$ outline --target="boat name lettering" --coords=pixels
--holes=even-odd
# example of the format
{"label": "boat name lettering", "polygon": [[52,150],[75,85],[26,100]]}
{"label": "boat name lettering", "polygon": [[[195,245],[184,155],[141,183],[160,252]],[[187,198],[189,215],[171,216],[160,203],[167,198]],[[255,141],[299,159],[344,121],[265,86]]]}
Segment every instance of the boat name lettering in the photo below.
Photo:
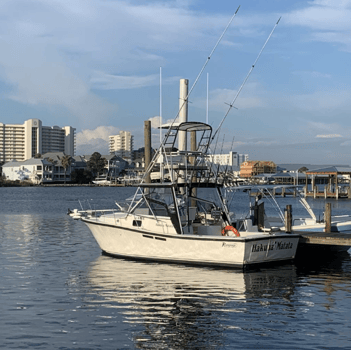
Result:
{"label": "boat name lettering", "polygon": [[234,244],[222,243],[222,247],[231,248],[235,248],[236,245]]}
{"label": "boat name lettering", "polygon": [[271,242],[268,244],[253,244],[251,251],[252,252],[260,252],[265,251],[280,250],[289,249],[293,248],[293,244],[292,242],[274,241],[275,242]]}

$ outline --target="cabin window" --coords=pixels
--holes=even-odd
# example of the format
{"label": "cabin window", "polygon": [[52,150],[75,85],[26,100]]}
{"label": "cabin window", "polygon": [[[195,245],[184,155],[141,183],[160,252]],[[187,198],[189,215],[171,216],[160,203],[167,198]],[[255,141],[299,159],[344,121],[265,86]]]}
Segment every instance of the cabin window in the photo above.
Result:
{"label": "cabin window", "polygon": [[133,220],[133,224],[132,222],[133,226],[141,227],[142,223],[142,221],[140,220]]}

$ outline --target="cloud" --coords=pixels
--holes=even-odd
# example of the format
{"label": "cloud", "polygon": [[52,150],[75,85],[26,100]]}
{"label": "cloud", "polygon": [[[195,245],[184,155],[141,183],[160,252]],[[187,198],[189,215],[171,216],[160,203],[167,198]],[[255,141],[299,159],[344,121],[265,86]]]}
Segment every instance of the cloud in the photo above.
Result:
{"label": "cloud", "polygon": [[295,25],[310,28],[312,32],[310,37],[312,40],[326,42],[337,43],[342,44],[345,50],[350,51],[351,49],[351,41],[350,36],[351,24],[350,20],[351,14],[351,2],[347,0],[317,0],[309,2],[307,6],[284,15],[284,22],[290,25]]}
{"label": "cloud", "polygon": [[289,94],[289,95],[278,93],[274,97],[274,101],[272,98],[272,105],[284,107],[287,110],[301,110],[312,114],[325,115],[335,114],[349,111],[351,107],[351,90],[346,89],[342,90],[341,88],[334,90],[328,87],[322,90],[304,94]]}
{"label": "cloud", "polygon": [[301,163],[301,161],[308,162],[312,164],[345,164],[350,163],[350,158],[349,154],[341,149],[340,146],[350,147],[351,141],[347,141],[340,145],[339,140],[341,138],[330,139],[326,138],[314,139],[310,139],[309,142],[294,142],[290,140],[275,140],[266,138],[268,139],[255,139],[235,142],[234,151],[236,151],[240,154],[249,154],[249,159],[262,160],[271,160],[278,164],[281,163]]}
{"label": "cloud", "polygon": [[332,77],[332,75],[315,71],[296,71],[292,74],[303,76],[309,76],[311,78],[328,78],[328,79]]}
{"label": "cloud", "polygon": [[[259,84],[255,83],[247,83],[244,88],[244,89],[238,97],[234,104],[234,107],[240,109],[244,109],[261,107],[265,106],[265,101],[263,97],[261,92],[259,92]],[[215,111],[226,112],[228,109],[230,104],[236,96],[238,90],[226,89],[214,89],[209,92],[209,109]],[[199,108],[206,108],[206,99],[202,98],[194,98],[192,105]]]}
{"label": "cloud", "polygon": [[307,128],[316,131],[326,131],[337,130],[341,128],[340,124],[334,123],[317,122],[313,121],[307,121]]}
{"label": "cloud", "polygon": [[[145,76],[125,76],[108,74],[101,72],[95,71],[92,76],[90,81],[94,89],[106,90],[119,89],[132,89],[145,87],[159,85],[160,83],[160,77],[158,74],[154,74]],[[162,84],[167,84],[179,81],[180,77],[171,77],[162,80]]]}
{"label": "cloud", "polygon": [[89,81],[70,65],[64,54],[63,42],[69,37],[68,33],[64,34],[66,25],[72,27],[71,22],[62,11],[55,12],[54,8],[59,2],[54,0],[50,6],[40,1],[34,1],[30,3],[23,1],[16,0],[9,2],[2,3],[1,10],[3,15],[0,30],[0,44],[4,52],[0,57],[0,79],[13,88],[10,93],[6,93],[4,97],[23,104],[36,105],[43,105],[47,107],[63,107],[72,115],[82,121],[87,120],[94,120],[98,115],[101,120],[114,111],[115,107],[90,91]]}
{"label": "cloud", "polygon": [[34,67],[28,71],[19,66],[9,67],[6,72],[5,79],[7,83],[16,85],[11,92],[7,94],[7,98],[24,104],[37,105],[44,105],[48,107],[60,106],[65,108],[82,122],[89,120],[94,121],[98,117],[100,122],[117,109],[116,107],[97,96],[90,91],[87,83],[75,76],[63,65],[59,63],[56,64],[43,62],[39,67]]}
{"label": "cloud", "polygon": [[114,135],[119,133],[120,129],[112,126],[100,126],[95,129],[91,130],[89,129],[85,129],[80,132],[76,133],[76,154],[81,155],[90,154],[96,151],[102,154],[109,154],[109,136]]}
{"label": "cloud", "polygon": [[338,139],[342,138],[344,140],[351,137],[351,127],[345,124],[333,123],[319,122],[309,121],[305,121],[306,129],[309,130],[310,136],[315,135],[314,138],[319,139]]}
{"label": "cloud", "polygon": [[351,27],[350,21],[348,20],[350,15],[351,9],[349,1],[316,1],[307,2],[310,5],[301,9],[293,11],[289,14],[283,16],[286,23],[308,27],[314,30],[344,30]]}
{"label": "cloud", "polygon": [[[151,127],[155,129],[158,129],[160,125],[160,116],[156,116],[148,119],[151,121]],[[164,120],[163,122],[165,122]]]}
{"label": "cloud", "polygon": [[[96,126],[97,120],[105,122],[116,112],[117,106],[101,97],[101,90],[127,89],[158,85],[158,75],[144,72],[154,72],[161,66],[168,64],[173,59],[168,53],[210,50],[229,19],[230,15],[220,15],[212,13],[196,12],[191,10],[191,1],[144,2],[123,0],[108,1],[100,0],[54,0],[50,1],[38,0],[5,0],[0,3],[1,18],[0,29],[0,44],[2,48],[0,59],[0,81],[10,87],[11,92],[2,93],[1,97],[24,104],[52,109],[62,108],[71,116],[78,119],[83,127]],[[233,36],[229,33],[239,30],[230,28],[222,46],[234,45]],[[164,83],[170,83],[179,77],[164,79]],[[241,19],[241,27],[250,26]]]}
{"label": "cloud", "polygon": [[277,146],[279,143],[279,141],[275,140],[249,140],[247,141],[238,141],[234,142],[234,147],[242,147],[253,146],[257,146],[261,147],[262,145],[263,147],[270,146]]}
{"label": "cloud", "polygon": [[120,76],[108,74],[101,72],[95,72],[91,80],[94,88],[103,90],[118,89],[131,89],[144,87],[152,85],[155,85],[159,83],[159,75],[139,76]]}
{"label": "cloud", "polygon": [[343,136],[339,134],[319,134],[321,135],[317,135],[314,137],[319,138],[342,138]]}

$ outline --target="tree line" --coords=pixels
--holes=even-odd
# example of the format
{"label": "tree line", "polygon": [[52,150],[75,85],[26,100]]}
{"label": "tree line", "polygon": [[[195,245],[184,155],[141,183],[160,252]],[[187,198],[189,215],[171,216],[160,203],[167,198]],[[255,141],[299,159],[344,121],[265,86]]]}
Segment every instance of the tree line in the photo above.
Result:
{"label": "tree line", "polygon": [[[104,169],[107,164],[107,160],[101,156],[100,152],[94,152],[90,158],[87,162],[87,167],[84,169],[76,169],[71,172],[71,182],[79,184],[86,184],[91,182],[98,174],[103,172]],[[65,172],[72,162],[72,157],[65,155],[61,160],[62,167],[63,167]]]}

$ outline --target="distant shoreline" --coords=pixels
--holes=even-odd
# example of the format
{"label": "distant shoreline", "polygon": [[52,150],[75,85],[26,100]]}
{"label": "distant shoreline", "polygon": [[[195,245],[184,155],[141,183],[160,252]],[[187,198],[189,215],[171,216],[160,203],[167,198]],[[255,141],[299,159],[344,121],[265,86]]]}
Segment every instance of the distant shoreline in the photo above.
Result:
{"label": "distant shoreline", "polygon": [[74,184],[70,183],[64,184],[59,183],[57,184],[36,184],[23,182],[19,183],[13,182],[2,182],[4,183],[0,183],[0,188],[3,187],[126,187],[129,185],[120,184],[104,185],[92,184],[94,183],[86,184]]}

